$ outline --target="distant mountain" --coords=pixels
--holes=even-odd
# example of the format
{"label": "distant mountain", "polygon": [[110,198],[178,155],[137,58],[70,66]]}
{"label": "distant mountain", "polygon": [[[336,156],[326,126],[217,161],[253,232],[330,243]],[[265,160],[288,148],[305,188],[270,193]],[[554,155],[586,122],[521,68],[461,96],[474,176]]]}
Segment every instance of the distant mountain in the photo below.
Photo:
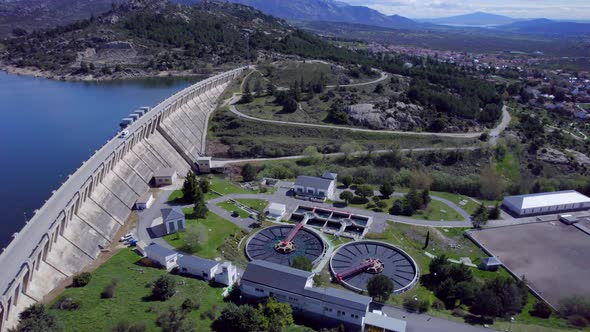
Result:
{"label": "distant mountain", "polygon": [[7,35],[17,28],[28,30],[34,30],[53,27],[59,25],[70,23],[80,19],[87,18],[93,15],[99,15],[111,9],[112,3],[120,3],[125,0],[0,0],[0,35]]}
{"label": "distant mountain", "polygon": [[590,35],[590,24],[586,23],[565,22],[561,21],[554,21],[547,19],[536,19],[525,21],[517,22],[497,27],[499,29],[518,33],[550,35],[557,36],[571,36]]}
{"label": "distant mountain", "polygon": [[407,18],[396,15],[392,16],[387,16],[375,10],[362,6],[353,6],[342,2],[331,0],[227,0],[227,1],[251,6],[265,13],[288,20],[307,21],[339,22],[370,25],[394,28],[411,28],[420,26],[420,24]]}
{"label": "distant mountain", "polygon": [[519,20],[510,17],[499,15],[481,12],[475,12],[475,13],[441,18],[425,19],[421,19],[417,21],[442,25],[463,26],[472,26],[476,27],[493,26],[505,25],[513,23]]}

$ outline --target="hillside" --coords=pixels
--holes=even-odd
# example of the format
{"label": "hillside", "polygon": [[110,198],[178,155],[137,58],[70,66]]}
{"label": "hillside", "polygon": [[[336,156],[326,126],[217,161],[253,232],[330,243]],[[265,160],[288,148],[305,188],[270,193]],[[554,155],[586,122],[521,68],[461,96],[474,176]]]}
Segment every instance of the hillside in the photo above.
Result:
{"label": "hillside", "polygon": [[498,27],[498,29],[521,33],[559,36],[585,36],[590,35],[590,24],[586,23],[565,22],[548,20],[549,19],[538,19],[534,20],[516,22]]}
{"label": "hillside", "polygon": [[345,51],[332,46],[312,35],[293,28],[284,22],[246,6],[210,1],[197,4],[191,7],[169,3],[162,0],[133,0],[127,4],[116,6],[108,12],[95,18],[75,22],[69,25],[30,34],[4,41],[4,50],[0,57],[3,68],[13,71],[65,79],[98,79],[123,78],[169,74],[187,75],[209,72],[213,69],[244,64],[247,56],[246,33],[250,35],[250,46],[253,56],[275,56],[279,54],[341,58],[348,56]]}
{"label": "hillside", "polygon": [[112,3],[120,3],[124,0],[0,0],[0,36],[6,36],[10,34],[16,29],[22,29],[29,30],[51,28],[60,25],[71,23],[77,20],[89,18],[92,15],[99,15],[111,9]]}
{"label": "hillside", "polygon": [[288,20],[340,22],[359,24],[365,24],[385,27],[406,28],[410,28],[421,25],[411,20],[397,15],[390,17],[370,8],[362,6],[353,6],[345,3],[332,0],[292,0],[288,1],[282,0],[228,0],[231,2],[239,3],[256,8],[268,14]]}
{"label": "hillside", "polygon": [[424,19],[418,20],[421,22],[426,22],[435,24],[457,26],[494,26],[510,24],[515,22],[519,20],[510,17],[499,15],[481,12],[477,12],[473,13],[441,18]]}

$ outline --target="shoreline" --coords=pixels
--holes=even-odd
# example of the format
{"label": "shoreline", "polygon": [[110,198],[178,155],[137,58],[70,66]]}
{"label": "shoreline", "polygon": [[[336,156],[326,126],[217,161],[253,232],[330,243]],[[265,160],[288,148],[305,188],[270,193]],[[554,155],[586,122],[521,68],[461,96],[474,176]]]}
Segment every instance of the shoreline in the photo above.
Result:
{"label": "shoreline", "polygon": [[29,67],[22,68],[11,65],[0,63],[0,71],[12,75],[42,78],[56,81],[69,82],[110,82],[130,80],[141,79],[174,78],[178,78],[207,77],[215,75],[219,72],[223,72],[223,69],[215,70],[209,73],[196,73],[190,70],[180,71],[141,72],[130,73],[125,71],[107,75],[95,76],[91,74],[87,75],[75,75],[67,74],[63,75],[50,71],[44,71],[37,68]]}

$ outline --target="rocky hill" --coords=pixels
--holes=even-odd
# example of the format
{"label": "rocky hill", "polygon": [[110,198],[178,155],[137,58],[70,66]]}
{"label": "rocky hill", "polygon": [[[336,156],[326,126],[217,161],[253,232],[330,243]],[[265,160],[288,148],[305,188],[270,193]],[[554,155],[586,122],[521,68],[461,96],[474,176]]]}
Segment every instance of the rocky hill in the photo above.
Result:
{"label": "rocky hill", "polygon": [[66,79],[93,79],[122,78],[174,74],[184,75],[195,73],[209,72],[213,69],[245,64],[248,52],[247,40],[253,57],[275,57],[283,54],[323,57],[346,52],[324,42],[317,37],[294,28],[279,19],[266,15],[250,7],[222,2],[206,1],[190,6],[175,4],[162,0],[131,0],[101,15],[48,30],[29,33],[15,38],[6,39],[0,47],[2,67],[10,71]]}

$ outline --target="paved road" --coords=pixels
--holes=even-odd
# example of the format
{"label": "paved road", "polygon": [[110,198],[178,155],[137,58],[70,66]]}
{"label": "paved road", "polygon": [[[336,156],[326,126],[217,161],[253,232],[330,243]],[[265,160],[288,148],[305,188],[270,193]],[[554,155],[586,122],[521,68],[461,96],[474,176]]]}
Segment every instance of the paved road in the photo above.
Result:
{"label": "paved road", "polygon": [[505,105],[502,110],[502,118],[500,122],[495,128],[490,131],[490,142],[493,146],[494,145],[496,144],[497,140],[503,131],[507,128],[511,121],[511,117],[508,111],[508,107]]}
{"label": "paved road", "polygon": [[447,320],[422,314],[409,313],[403,309],[389,306],[384,306],[381,310],[390,317],[391,317],[407,321],[407,332],[477,332],[490,331],[490,329],[479,326],[474,326]]}

